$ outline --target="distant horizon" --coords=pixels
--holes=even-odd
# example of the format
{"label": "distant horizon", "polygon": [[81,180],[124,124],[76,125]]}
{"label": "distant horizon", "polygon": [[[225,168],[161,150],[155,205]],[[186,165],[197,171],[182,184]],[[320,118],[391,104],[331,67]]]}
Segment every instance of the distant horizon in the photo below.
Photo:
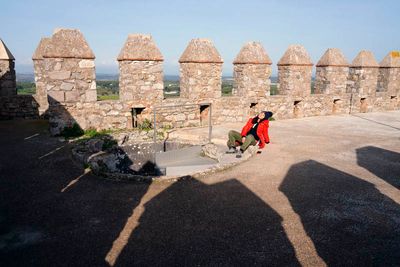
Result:
{"label": "distant horizon", "polygon": [[263,1],[259,0],[239,1],[206,0],[200,1],[191,0],[149,1],[123,1],[111,2],[102,0],[94,1],[63,0],[57,1],[43,0],[31,1],[6,1],[2,6],[2,19],[9,22],[1,31],[1,37],[16,59],[16,71],[20,73],[33,73],[32,55],[42,37],[51,36],[54,28],[75,28],[81,31],[95,55],[96,70],[100,73],[118,73],[117,57],[128,35],[132,33],[140,33],[151,34],[164,58],[164,72],[173,75],[179,75],[179,59],[191,39],[196,38],[210,38],[224,61],[223,75],[231,75],[233,68],[232,62],[244,44],[250,41],[261,42],[272,61],[272,75],[277,75],[277,63],[291,44],[299,44],[305,47],[315,65],[328,48],[339,48],[350,63],[361,50],[371,50],[377,61],[381,61],[391,50],[400,50],[400,36],[398,32],[398,10],[400,10],[400,1],[391,0],[383,1],[363,0],[311,1],[297,1],[293,0],[281,1],[275,0]]}

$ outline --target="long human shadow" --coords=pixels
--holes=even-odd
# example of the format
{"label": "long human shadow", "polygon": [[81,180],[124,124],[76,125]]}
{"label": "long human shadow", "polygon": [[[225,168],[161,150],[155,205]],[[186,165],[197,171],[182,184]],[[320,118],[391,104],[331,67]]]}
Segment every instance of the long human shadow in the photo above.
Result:
{"label": "long human shadow", "polygon": [[400,262],[400,206],[392,200],[381,193],[370,183],[353,176],[315,161],[309,160],[294,165],[290,168],[279,189],[287,196],[294,210],[300,217],[303,225],[308,235],[313,241],[319,256],[330,266],[397,266]]}
{"label": "long human shadow", "polygon": [[[0,266],[107,266],[105,257],[122,230],[133,211],[149,188],[149,184],[138,184],[114,182],[102,179],[84,171],[84,167],[71,160],[70,145],[54,137],[50,137],[47,128],[49,124],[45,121],[5,121],[0,124]],[[75,118],[59,105],[57,112],[72,123]]]}
{"label": "long human shadow", "polygon": [[358,165],[366,169],[380,178],[392,185],[398,189],[400,189],[400,153],[373,146],[367,146],[360,148],[356,149],[357,161]]}
{"label": "long human shadow", "polygon": [[278,266],[299,266],[293,247],[288,239],[282,226],[282,218],[269,206],[241,183],[234,179],[209,185],[194,179],[176,182],[145,204],[145,210],[140,219],[139,224],[130,237],[129,241],[118,258],[115,266],[131,266],[135,265],[158,266],[228,266],[251,265]]}

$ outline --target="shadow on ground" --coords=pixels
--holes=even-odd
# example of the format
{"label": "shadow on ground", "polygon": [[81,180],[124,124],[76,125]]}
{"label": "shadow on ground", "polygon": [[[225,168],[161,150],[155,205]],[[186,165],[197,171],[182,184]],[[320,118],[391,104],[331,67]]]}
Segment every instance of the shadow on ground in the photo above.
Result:
{"label": "shadow on ground", "polygon": [[237,180],[233,179],[211,185],[205,184],[197,180],[193,180],[176,182],[158,195],[145,205],[145,211],[140,220],[127,245],[116,262],[116,266],[126,266],[130,264],[155,266],[188,265],[204,266],[261,265],[294,266],[299,265],[292,246],[287,237],[281,224],[282,219],[275,211]]}
{"label": "shadow on ground", "polygon": [[315,161],[311,160],[292,165],[279,189],[287,196],[294,211],[298,214],[307,233],[314,243],[320,257],[330,266],[397,266],[400,261],[400,206],[392,200],[379,192],[373,184]]}
{"label": "shadow on ground", "polygon": [[0,123],[0,178],[0,266],[105,266],[105,257],[129,217],[148,189],[148,184],[127,184],[108,181],[85,173],[82,167],[74,163],[71,158],[70,148],[65,142],[61,142],[56,138],[49,138],[47,130],[47,123],[43,121],[9,121]]}
{"label": "shadow on ground", "polygon": [[[0,122],[0,266],[107,266],[106,257],[124,229],[130,227],[128,241],[116,259],[115,266],[152,265],[299,265],[293,248],[282,226],[282,217],[235,178],[210,185],[194,179],[183,180],[168,185],[156,185],[166,189],[147,202],[137,225],[128,226],[127,222],[146,193],[151,189],[150,184],[124,183],[109,181],[84,172],[83,168],[72,161],[69,145],[48,135],[46,121]],[[285,177],[280,189],[288,198],[293,209],[300,217],[305,230],[313,242],[319,255],[329,266],[344,265],[365,265],[396,266],[400,261],[400,206],[377,190],[373,184],[315,161],[306,161],[292,166]],[[365,147],[357,151],[358,163],[386,181],[396,185],[395,177],[398,172],[398,153],[372,147]],[[380,160],[373,166],[369,160],[375,157]]]}
{"label": "shadow on ground", "polygon": [[377,147],[371,146],[367,146],[357,149],[356,148],[357,159],[358,165],[366,169],[375,175],[400,190],[400,153],[395,152],[384,149]]}

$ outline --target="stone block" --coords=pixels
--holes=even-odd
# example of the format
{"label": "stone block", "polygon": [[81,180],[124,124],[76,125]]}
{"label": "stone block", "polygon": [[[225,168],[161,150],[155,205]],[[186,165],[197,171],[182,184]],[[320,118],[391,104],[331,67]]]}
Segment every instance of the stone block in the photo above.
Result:
{"label": "stone block", "polygon": [[76,102],[80,101],[80,93],[78,91],[74,90],[75,91],[66,91],[65,94],[65,101],[68,102]]}
{"label": "stone block", "polygon": [[61,90],[68,91],[72,90],[74,88],[74,84],[70,83],[63,82],[60,87]]}
{"label": "stone block", "polygon": [[95,66],[94,60],[82,59],[84,60],[79,61],[79,68],[94,68]]}
{"label": "stone block", "polygon": [[57,102],[61,103],[65,101],[64,91],[48,91],[48,99],[50,103],[54,103]]}
{"label": "stone block", "polygon": [[97,101],[97,91],[95,90],[87,90],[85,93],[85,101],[88,102],[93,102]]}
{"label": "stone block", "polygon": [[58,80],[62,80],[69,79],[71,75],[71,71],[50,71],[49,74],[50,79]]}

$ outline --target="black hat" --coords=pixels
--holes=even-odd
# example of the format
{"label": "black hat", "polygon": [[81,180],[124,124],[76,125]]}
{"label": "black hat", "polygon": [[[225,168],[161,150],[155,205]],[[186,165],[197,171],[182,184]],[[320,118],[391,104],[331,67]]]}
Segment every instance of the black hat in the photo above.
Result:
{"label": "black hat", "polygon": [[269,111],[263,111],[265,115],[265,119],[268,119],[272,117],[273,116],[273,112]]}

